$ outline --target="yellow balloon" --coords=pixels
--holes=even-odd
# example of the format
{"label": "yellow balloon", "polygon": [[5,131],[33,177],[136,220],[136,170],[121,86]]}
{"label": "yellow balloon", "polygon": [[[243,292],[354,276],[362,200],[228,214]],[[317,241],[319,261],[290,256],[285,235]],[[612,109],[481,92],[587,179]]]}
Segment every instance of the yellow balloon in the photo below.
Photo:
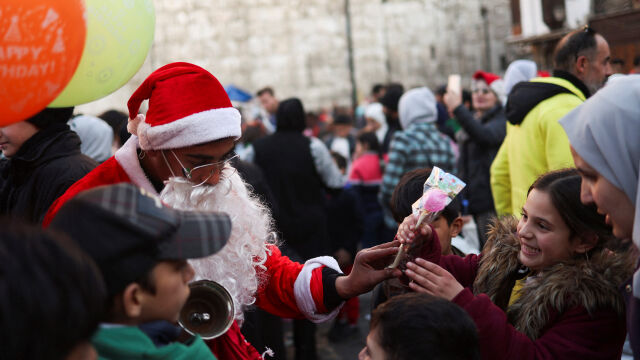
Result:
{"label": "yellow balloon", "polygon": [[59,96],[48,107],[66,107],[87,103],[103,97],[122,87],[139,69],[144,61],[153,41],[155,22],[155,12],[152,0],[85,0],[87,19],[86,41],[83,54],[76,71],[71,80]]}

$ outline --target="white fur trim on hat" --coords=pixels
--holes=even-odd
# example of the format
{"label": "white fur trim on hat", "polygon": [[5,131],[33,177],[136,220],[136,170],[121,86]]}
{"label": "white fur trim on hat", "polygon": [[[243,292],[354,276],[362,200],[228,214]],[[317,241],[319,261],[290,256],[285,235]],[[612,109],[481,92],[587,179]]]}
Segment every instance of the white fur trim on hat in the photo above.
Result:
{"label": "white fur trim on hat", "polygon": [[[239,111],[234,108],[221,108],[219,109],[213,109],[193,114],[166,124],[150,126],[144,121],[136,125],[136,133],[139,139],[140,147],[144,150],[155,150],[170,149],[186,147],[226,138],[231,137],[237,140],[241,135],[241,117]],[[133,127],[136,124],[129,124]]]}
{"label": "white fur trim on hat", "polygon": [[159,195],[144,172],[141,167],[137,152],[137,148],[139,147],[138,139],[134,134],[124,143],[120,149],[118,149],[114,155],[116,160],[133,183],[152,194]]}
{"label": "white fur trim on hat", "polygon": [[322,314],[317,312],[317,309],[311,292],[310,285],[313,270],[322,266],[326,266],[342,273],[337,262],[333,257],[327,256],[321,256],[306,261],[294,284],[294,293],[297,306],[305,315],[308,319],[315,323],[322,323],[335,317],[344,303],[343,303],[328,314]]}
{"label": "white fur trim on hat", "polygon": [[501,79],[495,79],[489,86],[493,91],[501,102],[503,106],[506,105],[506,99],[505,84],[503,80]]}

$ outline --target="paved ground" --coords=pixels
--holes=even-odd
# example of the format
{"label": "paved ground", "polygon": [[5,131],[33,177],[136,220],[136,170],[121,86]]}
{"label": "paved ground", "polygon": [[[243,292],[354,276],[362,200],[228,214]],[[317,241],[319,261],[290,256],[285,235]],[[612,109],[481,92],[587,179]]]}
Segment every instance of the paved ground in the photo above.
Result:
{"label": "paved ground", "polygon": [[[360,296],[360,314],[358,326],[358,332],[338,342],[330,342],[326,336],[332,326],[332,322],[321,324],[318,325],[317,338],[317,344],[319,360],[352,360],[356,359],[359,352],[364,347],[369,328],[368,312],[371,300],[371,293]],[[288,360],[294,360],[293,349],[293,344],[290,323],[285,323],[285,343],[288,349]]]}

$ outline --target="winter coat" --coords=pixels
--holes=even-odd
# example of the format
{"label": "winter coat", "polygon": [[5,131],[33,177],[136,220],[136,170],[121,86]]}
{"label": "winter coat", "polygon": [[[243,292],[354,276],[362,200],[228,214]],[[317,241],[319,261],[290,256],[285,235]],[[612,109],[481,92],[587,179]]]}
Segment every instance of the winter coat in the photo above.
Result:
{"label": "winter coat", "polygon": [[451,144],[446,136],[438,132],[435,123],[424,122],[411,124],[406,130],[395,132],[389,153],[389,161],[385,168],[381,190],[378,198],[382,206],[386,225],[390,228],[396,227],[397,225],[391,213],[390,204],[393,192],[403,175],[407,172],[415,169],[436,166],[449,173],[455,173],[455,159]]}
{"label": "winter coat", "polygon": [[49,206],[73,184],[97,166],[96,162],[80,152],[80,140],[76,133],[70,130],[66,124],[55,124],[40,130],[25,142],[11,159],[0,160],[0,214],[22,219],[35,224],[40,224]]}
{"label": "winter coat", "polygon": [[[319,143],[325,155],[329,152],[319,140],[306,137],[302,133],[305,127],[305,117],[301,102],[296,99],[288,99],[280,103],[276,116],[277,120],[277,131],[273,134],[257,140],[253,145],[254,153],[253,162],[260,167],[279,207],[279,213],[275,219],[277,228],[285,244],[292,249],[304,260],[329,253],[329,241],[327,229],[327,219],[324,190],[326,185],[312,149],[313,143]],[[330,160],[330,164],[340,176],[335,164]]]}
{"label": "winter coat", "polygon": [[[550,171],[574,166],[567,136],[558,122],[567,113],[585,101],[587,95],[579,89],[584,85],[574,78],[574,82],[558,77],[534,78],[531,82],[518,84],[513,90],[507,104],[507,125],[506,136],[491,166],[491,188],[497,213],[501,215],[512,214],[518,216],[526,199],[528,188],[540,175]],[[515,104],[519,104],[516,108],[511,109]]]}
{"label": "winter coat", "polygon": [[511,306],[507,306],[516,279],[520,278],[522,266],[518,259],[520,245],[515,233],[517,222],[514,218],[505,218],[491,229],[482,256],[470,255],[464,258],[453,256],[442,256],[439,261],[440,265],[449,271],[465,288],[452,301],[465,309],[472,317],[478,328],[482,357],[488,359],[619,359],[626,334],[624,302],[618,288],[632,272],[634,259],[628,252],[615,254],[603,249],[589,258],[579,257],[556,264],[529,278],[520,291],[520,296]]}
{"label": "winter coat", "polygon": [[490,167],[506,135],[506,118],[502,106],[498,105],[490,110],[477,121],[465,106],[461,105],[454,110],[454,115],[468,136],[465,140],[460,143],[460,156],[458,162],[458,175],[467,185],[463,195],[469,202],[468,209],[471,214],[479,214],[490,211],[494,211],[494,205],[490,183]]}
{"label": "winter coat", "polygon": [[[630,344],[635,360],[640,360],[640,337],[640,330],[637,325],[640,325],[640,300],[633,295],[633,276],[621,287],[621,291],[625,299],[626,309],[626,320],[628,325],[628,333]],[[639,264],[636,269],[640,268]]]}

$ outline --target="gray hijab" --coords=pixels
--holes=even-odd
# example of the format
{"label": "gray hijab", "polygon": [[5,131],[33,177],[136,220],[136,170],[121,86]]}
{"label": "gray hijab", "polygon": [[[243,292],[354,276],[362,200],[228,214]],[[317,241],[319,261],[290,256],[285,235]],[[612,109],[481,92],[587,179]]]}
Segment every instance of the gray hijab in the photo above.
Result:
{"label": "gray hijab", "polygon": [[114,135],[113,130],[110,125],[103,120],[97,117],[88,115],[79,115],[68,121],[68,124],[73,131],[77,133],[81,140],[81,150],[82,154],[86,155],[100,163],[105,162],[112,154],[112,146]]}
{"label": "gray hijab", "polygon": [[399,120],[404,131],[412,124],[435,122],[437,119],[437,111],[435,98],[432,92],[426,87],[420,87],[408,91],[400,98],[398,106]]}
{"label": "gray hijab", "polygon": [[[560,122],[567,134],[570,142],[575,151],[591,166],[615,186],[622,190],[635,206],[635,213],[632,239],[636,247],[640,248],[640,198],[639,183],[640,161],[640,75],[629,75],[615,78],[608,82],[606,86],[582,104],[565,116]],[[634,295],[640,298],[640,271],[634,275]]]}
{"label": "gray hijab", "polygon": [[514,60],[508,67],[505,73],[504,80],[504,86],[505,94],[509,94],[512,90],[513,86],[520,82],[528,81],[535,77],[537,73],[537,67],[536,63],[530,60]]}

